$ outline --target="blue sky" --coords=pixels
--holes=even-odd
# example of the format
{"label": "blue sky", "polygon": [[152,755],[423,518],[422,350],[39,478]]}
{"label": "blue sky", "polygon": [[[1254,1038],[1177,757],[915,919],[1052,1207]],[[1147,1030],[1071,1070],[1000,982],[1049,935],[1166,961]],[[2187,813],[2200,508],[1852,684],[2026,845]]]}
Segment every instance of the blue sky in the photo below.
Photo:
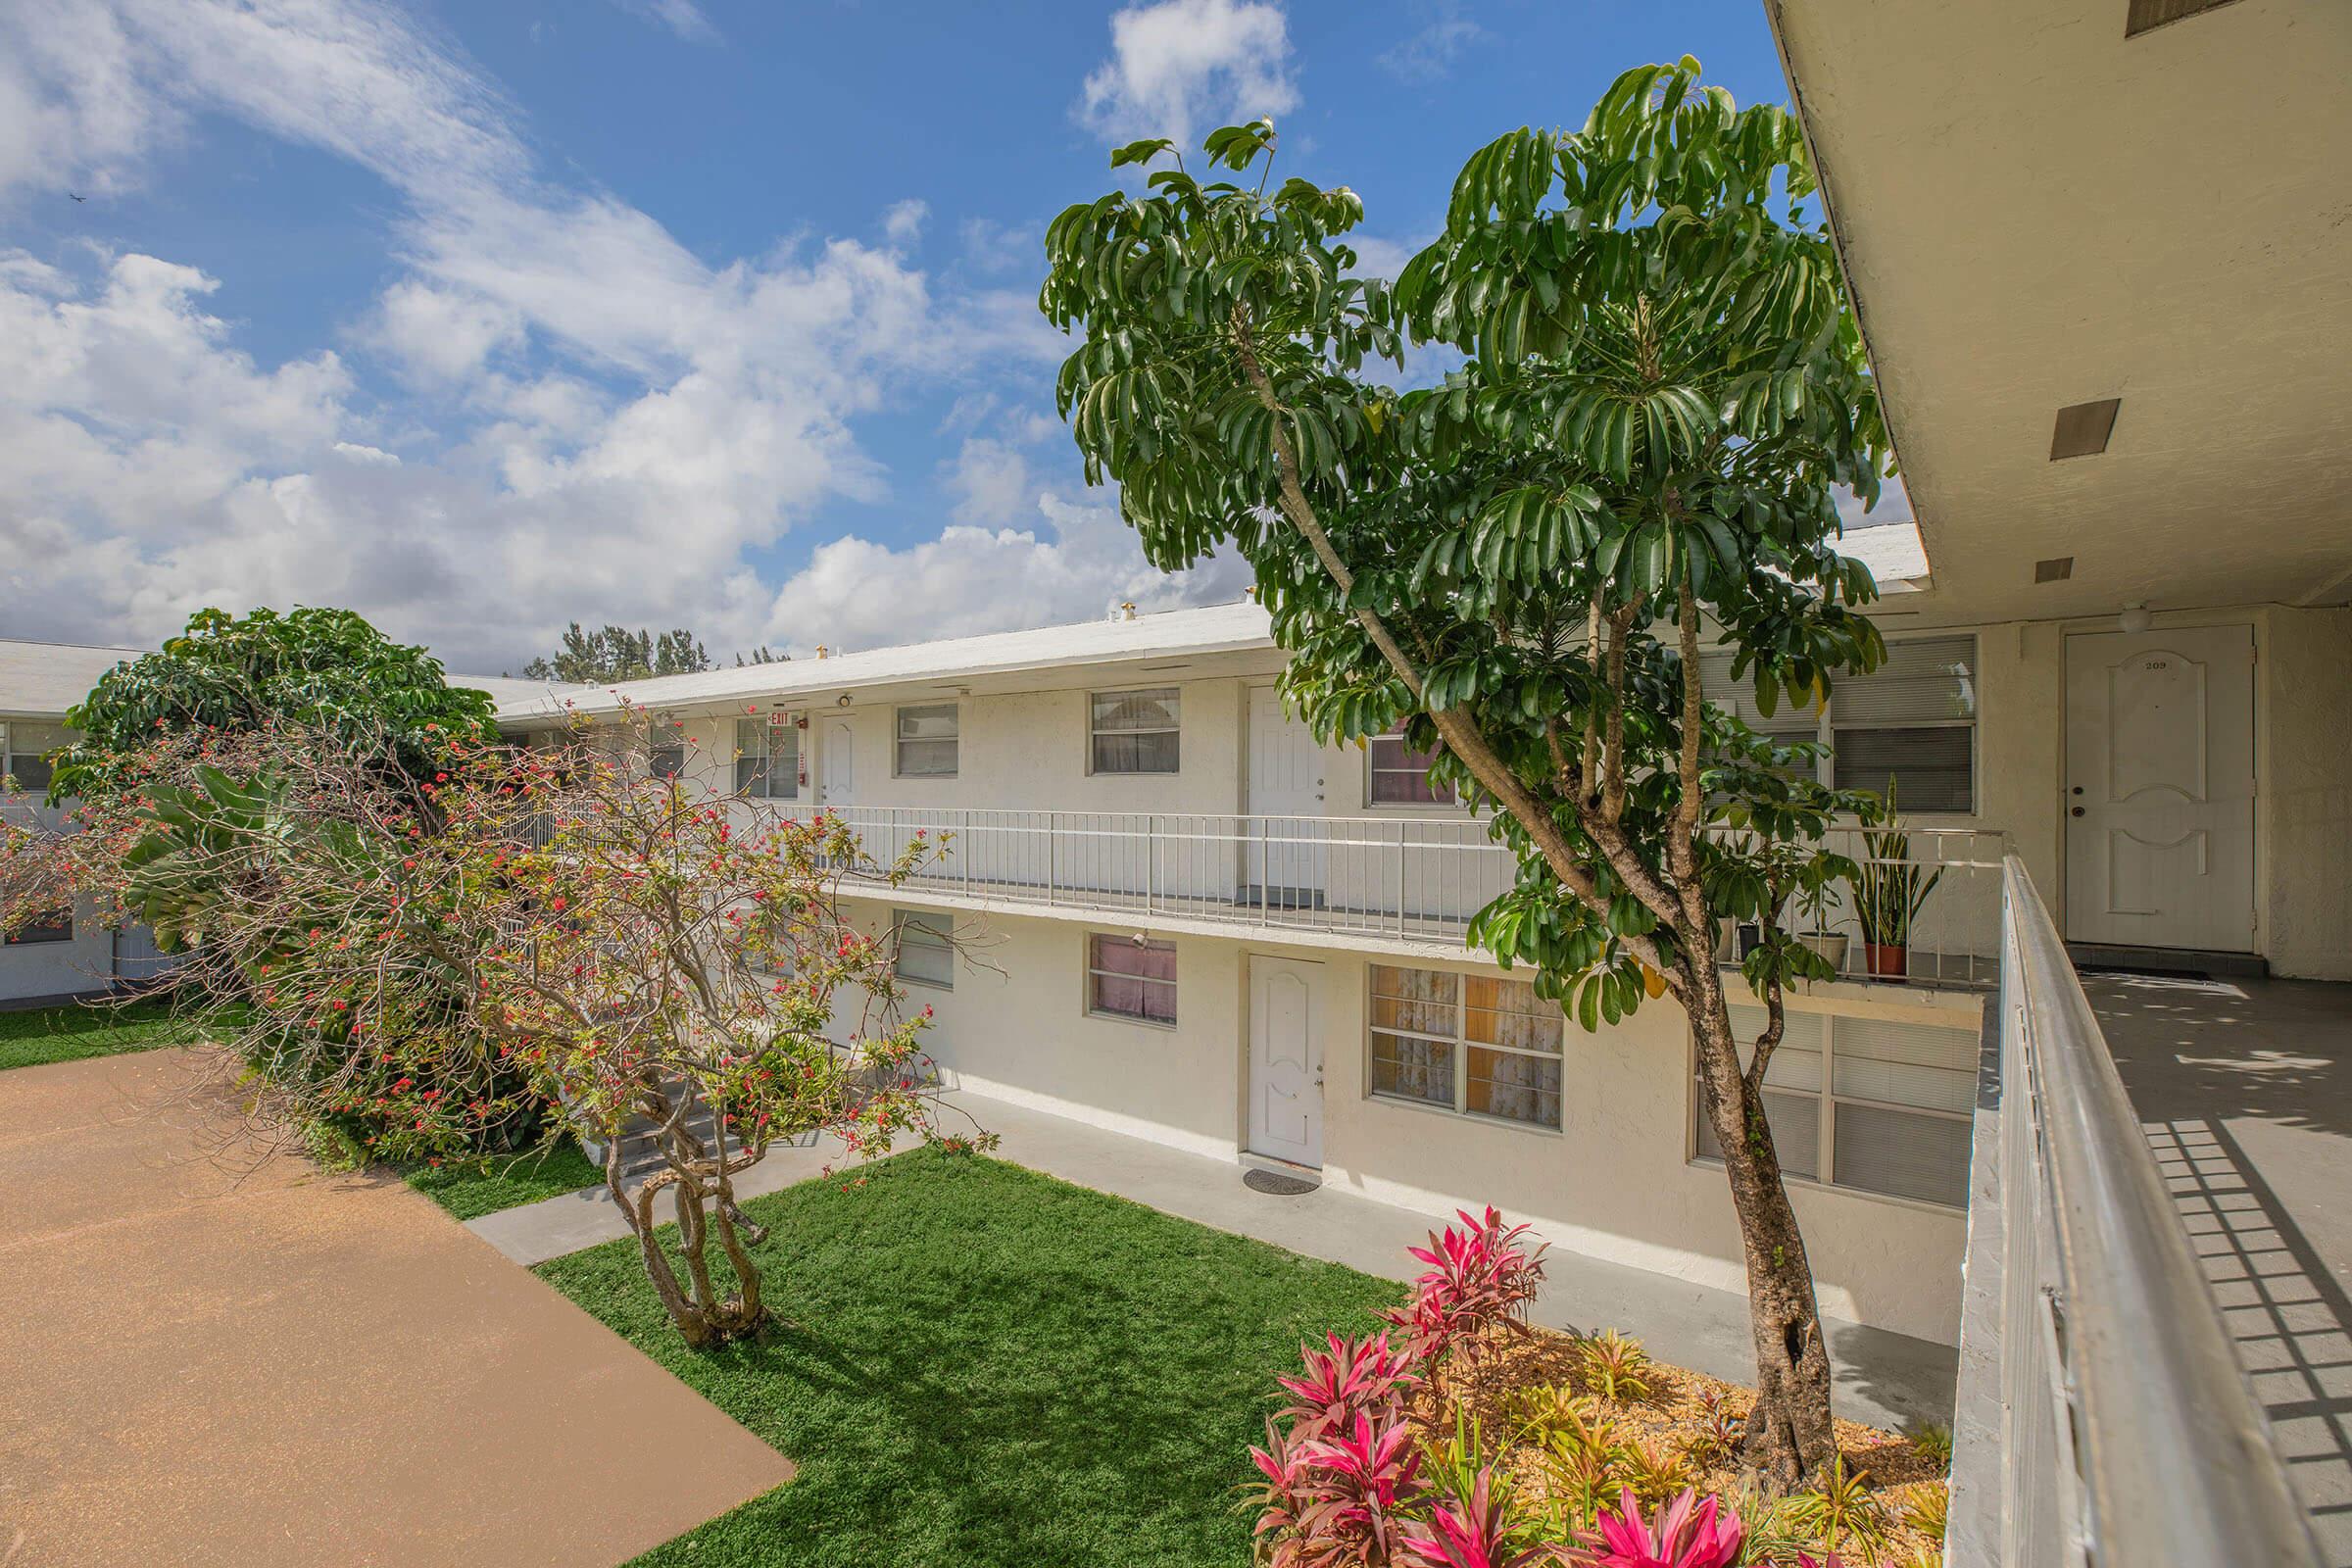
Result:
{"label": "blue sky", "polygon": [[344,603],[477,672],[519,665],[570,619],[693,625],[718,654],[756,644],[864,646],[1090,616],[1122,597],[1153,607],[1233,598],[1245,577],[1232,562],[1168,578],[1146,568],[1102,492],[1087,492],[1050,398],[1061,342],[1034,314],[1038,236],[1054,211],[1106,189],[1108,141],[1274,114],[1286,171],[1363,193],[1367,263],[1393,269],[1437,225],[1453,172],[1476,146],[1515,124],[1573,122],[1624,66],[1692,52],[1742,101],[1785,94],[1759,4],[1185,1],[971,6],[649,0],[392,5],[364,0],[15,0],[0,11],[0,635],[150,643],[202,604]]}

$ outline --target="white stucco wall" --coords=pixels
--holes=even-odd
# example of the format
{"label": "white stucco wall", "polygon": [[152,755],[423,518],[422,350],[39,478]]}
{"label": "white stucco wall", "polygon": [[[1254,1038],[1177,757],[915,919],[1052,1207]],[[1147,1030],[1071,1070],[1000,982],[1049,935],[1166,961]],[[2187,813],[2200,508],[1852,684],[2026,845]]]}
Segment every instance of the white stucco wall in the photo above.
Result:
{"label": "white stucco wall", "polygon": [[[956,913],[957,935],[970,949],[950,989],[907,985],[909,1006],[932,1005],[936,1018],[923,1043],[951,1084],[1198,1152],[1228,1156],[1236,1150],[1245,1019],[1240,943],[1177,936],[1178,1018],[1173,1028],[1086,1012],[1085,951],[1089,932],[1133,935],[1129,925]],[[892,910],[880,903],[858,899],[847,905],[854,917],[877,933],[887,928]]]}
{"label": "white stucco wall", "polygon": [[[2158,628],[2250,623],[2256,640],[2256,950],[2284,977],[2352,979],[2352,609],[2261,608],[2157,615]],[[1979,628],[1982,696],[1979,744],[1982,823],[2007,832],[2062,931],[2066,928],[2066,644],[2069,633],[2114,630],[2112,619],[2014,624]]]}
{"label": "white stucco wall", "polygon": [[86,907],[77,908],[72,941],[0,945],[0,1003],[26,999],[74,995],[104,991],[113,984],[114,932],[93,918]]}
{"label": "white stucco wall", "polygon": [[[1325,1075],[1325,1180],[1441,1219],[1457,1206],[1493,1201],[1571,1250],[1722,1289],[1744,1290],[1738,1234],[1721,1169],[1690,1159],[1690,1090],[1686,1027],[1678,1008],[1654,1004],[1625,1025],[1593,1035],[1568,1029],[1564,1126],[1560,1133],[1461,1117],[1365,1095],[1367,956],[1232,939],[1178,936],[1178,1025],[1170,1030],[1084,1013],[1085,933],[1130,927],[970,911],[955,916],[980,966],[959,967],[953,991],[910,986],[910,1001],[937,1009],[927,1045],[950,1083],[1204,1154],[1233,1158],[1243,1147],[1248,1062],[1248,962],[1251,952],[1316,962]],[[1835,1315],[1948,1343],[1955,1337],[1964,1216],[1955,1210],[1792,1182],[1825,1309]],[[1910,1004],[1841,1000],[1825,1005],[1975,1029],[1979,1004],[1974,996],[1923,993]],[[878,931],[890,917],[887,905],[858,900],[857,917]],[[1414,958],[1422,966],[1493,972],[1472,959]]]}
{"label": "white stucco wall", "polygon": [[2303,609],[2276,607],[2267,612],[2258,676],[2257,803],[2258,893],[2265,952],[2276,974],[2309,978],[2352,980],[2352,608]]}

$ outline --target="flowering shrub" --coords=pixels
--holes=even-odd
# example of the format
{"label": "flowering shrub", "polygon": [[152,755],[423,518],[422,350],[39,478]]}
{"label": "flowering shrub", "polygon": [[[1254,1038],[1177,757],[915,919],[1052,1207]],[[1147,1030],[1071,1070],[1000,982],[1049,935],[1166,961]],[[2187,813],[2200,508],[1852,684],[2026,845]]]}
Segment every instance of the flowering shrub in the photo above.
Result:
{"label": "flowering shrub", "polygon": [[1429,1247],[1408,1249],[1411,1255],[1429,1266],[1415,1281],[1413,1298],[1407,1305],[1385,1314],[1386,1320],[1406,1333],[1418,1356],[1457,1351],[1471,1357],[1489,1330],[1498,1325],[1521,1328],[1544,1276],[1543,1243],[1530,1251],[1521,1243],[1531,1228],[1524,1224],[1505,1227],[1497,1210],[1490,1204],[1479,1217],[1459,1210],[1461,1227],[1431,1234]]}
{"label": "flowering shrub", "polygon": [[1569,1555],[1569,1560],[1588,1568],[1730,1568],[1739,1561],[1744,1529],[1738,1512],[1723,1508],[1720,1499],[1711,1495],[1700,1503],[1692,1491],[1686,1490],[1649,1524],[1644,1523],[1639,1502],[1630,1490],[1623,1492],[1617,1509],[1602,1509],[1593,1529]]}
{"label": "flowering shrub", "polygon": [[[300,730],[271,724],[233,733],[172,731],[120,763],[122,785],[90,802],[85,827],[8,858],[64,864],[76,891],[148,921],[165,950],[185,955],[174,979],[255,1083],[261,1112],[297,1131],[339,1117],[370,1156],[422,1159],[491,1146],[560,1106],[562,1119],[607,1148],[606,1183],[632,1229],[657,1295],[694,1345],[751,1332],[763,1320],[756,1231],[736,1204],[733,1183],[778,1141],[828,1133],[858,1155],[932,1130],[916,1052],[930,1013],[904,1012],[892,940],[866,935],[839,912],[839,884],[852,872],[892,886],[940,852],[931,842],[879,865],[836,816],[800,817],[649,775],[647,716],[629,711],[619,727],[545,751],[450,738],[433,772],[417,779]],[[631,1134],[652,1142],[650,1171],[623,1158]]]}

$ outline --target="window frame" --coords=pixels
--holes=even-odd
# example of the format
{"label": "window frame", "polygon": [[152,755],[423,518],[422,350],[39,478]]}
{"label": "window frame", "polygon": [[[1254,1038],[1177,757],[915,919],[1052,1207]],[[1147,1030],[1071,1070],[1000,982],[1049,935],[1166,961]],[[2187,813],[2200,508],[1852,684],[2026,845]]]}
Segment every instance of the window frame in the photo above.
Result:
{"label": "window frame", "polygon": [[[798,714],[779,711],[762,716],[739,716],[735,721],[734,795],[744,799],[796,802],[800,799],[803,736]],[[765,736],[766,751],[759,756],[761,766],[757,781],[760,787],[757,791],[746,786],[742,771],[744,762],[754,757],[743,745],[746,727]],[[784,781],[786,788],[780,794],[775,787],[776,734],[785,730],[793,735],[793,763]]]}
{"label": "window frame", "polygon": [[[1172,777],[1182,773],[1182,684],[1090,690],[1086,694],[1086,769],[1088,776],[1126,777]],[[1175,764],[1165,768],[1105,768],[1098,764],[1098,740],[1105,736],[1133,736],[1162,734],[1175,736]],[[1132,697],[1164,693],[1175,721],[1165,726],[1133,727],[1103,730],[1098,724],[1097,705],[1106,698]]]}
{"label": "window frame", "polygon": [[[1969,735],[1969,763],[1970,807],[1967,810],[1923,809],[1896,802],[1906,819],[1973,823],[1983,819],[1984,787],[1982,765],[1982,730],[1984,713],[1981,637],[1976,630],[1922,629],[1917,632],[1886,638],[1889,650],[1908,643],[1935,641],[1966,641],[1970,677],[1976,688],[1976,712],[1967,719],[1939,719],[1898,723],[1857,722],[1844,726],[1853,730],[1908,730],[1930,728],[1965,728]],[[1815,708],[1811,739],[1827,749],[1814,761],[1813,779],[1827,787],[1835,787],[1837,762],[1838,694],[1835,683],[1828,699]],[[1784,740],[1797,738],[1778,718],[1764,726],[1751,722],[1749,727]],[[1711,687],[1706,700],[1725,708],[1722,691]],[[1706,650],[1705,654],[1728,655],[1731,651],[1720,647]],[[1741,681],[1737,688],[1752,694],[1752,685]]]}
{"label": "window frame", "polygon": [[[946,978],[938,979],[908,974],[894,960],[893,977],[901,983],[949,993],[955,991],[955,949],[953,941],[953,914],[948,911],[895,909],[892,921],[893,951],[897,958],[903,958],[907,947],[906,933],[910,928],[922,930],[929,936],[938,937],[939,949],[945,956]],[[942,924],[948,928],[944,935],[932,928]],[[927,949],[930,943],[914,944]]]}
{"label": "window frame", "polygon": [[[952,698],[945,701],[894,706],[892,710],[893,744],[892,753],[892,778],[897,779],[953,779],[959,776],[960,759],[960,701]],[[945,771],[909,771],[904,763],[905,748],[910,741],[916,744],[937,744],[943,739],[953,747],[951,765]],[[935,713],[944,710],[949,716],[954,729],[950,735],[908,737],[902,730],[905,715],[911,713]]]}
{"label": "window frame", "polygon": [[[1431,811],[1457,812],[1463,809],[1458,786],[1448,786],[1449,793],[1445,798],[1427,801],[1383,801],[1378,796],[1378,780],[1383,773],[1410,773],[1410,769],[1398,767],[1383,767],[1379,760],[1379,748],[1385,744],[1402,747],[1401,724],[1383,735],[1367,737],[1364,749],[1364,802],[1367,809],[1386,812]],[[1425,765],[1420,771],[1426,785],[1427,769]]]}
{"label": "window frame", "polygon": [[[1475,980],[1510,981],[1512,976],[1424,966],[1412,963],[1368,961],[1364,966],[1362,988],[1363,1046],[1363,1099],[1379,1102],[1539,1135],[1565,1137],[1568,1077],[1566,1051],[1569,1024],[1563,1008],[1536,998],[1538,1008],[1551,1007],[1560,1023],[1560,1050],[1553,1054],[1468,1037],[1469,984]],[[1561,1115],[1557,1124],[1469,1108],[1470,1061],[1473,1050],[1491,1051],[1558,1062],[1561,1080],[1555,1095]],[[1453,999],[1454,1032],[1450,1038],[1420,1029],[1383,1028],[1376,1023],[1376,971],[1382,968],[1449,976],[1457,982]],[[1382,1033],[1448,1045],[1453,1053],[1451,1102],[1445,1103],[1380,1089],[1375,1086],[1375,1036]]]}
{"label": "window frame", "polygon": [[[74,733],[70,727],[56,720],[19,717],[0,717],[0,777],[14,778],[22,794],[27,798],[46,796],[54,772],[47,761],[48,750],[20,751],[16,749],[20,729],[38,729],[56,732],[57,740],[53,750],[72,744]],[[26,782],[23,774],[17,770],[16,761],[19,757],[42,763],[43,775],[37,782]]]}
{"label": "window frame", "polygon": [[[1082,933],[1081,963],[1082,1004],[1085,1016],[1167,1031],[1176,1030],[1181,1013],[1180,980],[1177,976],[1178,945],[1173,938],[1152,938],[1142,945],[1148,949],[1164,949],[1170,956],[1171,977],[1165,981],[1098,968],[1096,961],[1096,943],[1104,941],[1134,946],[1133,935],[1088,929]],[[1165,985],[1171,994],[1171,1014],[1166,1019],[1098,1005],[1096,981],[1103,976],[1140,981],[1144,985]]]}
{"label": "window frame", "polygon": [[[1784,1171],[1784,1182],[1824,1190],[1866,1200],[1908,1206],[1938,1214],[1967,1214],[1969,1204],[1965,1190],[1957,1202],[1919,1198],[1838,1181],[1836,1158],[1837,1106],[1843,1104],[1970,1124],[1973,1130],[1974,1112],[1897,1102],[1836,1091],[1838,1022],[1853,1014],[1791,1008],[1788,1015],[1802,1014],[1822,1019],[1821,1081],[1815,1090],[1769,1086],[1778,1093],[1811,1096],[1816,1116],[1816,1174],[1808,1176]],[[1687,1031],[1688,1064],[1687,1074],[1686,1165],[1720,1170],[1721,1155],[1702,1152],[1698,1139],[1703,1101],[1697,1070],[1696,1031]],[[1901,1019],[1926,1028],[1943,1028],[1915,1019]],[[1966,1027],[1953,1027],[1949,1033],[1970,1035]],[[1963,1156],[1962,1187],[1966,1186],[1967,1158]]]}
{"label": "window frame", "polygon": [[37,920],[29,922],[0,939],[0,947],[31,947],[73,943],[76,937],[74,914],[70,906],[59,912],[63,919],[46,921]]}

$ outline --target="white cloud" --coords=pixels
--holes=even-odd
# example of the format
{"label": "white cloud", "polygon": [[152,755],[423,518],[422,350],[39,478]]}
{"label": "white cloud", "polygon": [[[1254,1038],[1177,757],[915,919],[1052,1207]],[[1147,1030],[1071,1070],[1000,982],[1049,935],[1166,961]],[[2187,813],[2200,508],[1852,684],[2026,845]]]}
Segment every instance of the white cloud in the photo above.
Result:
{"label": "white cloud", "polygon": [[958,228],[965,264],[981,273],[1001,273],[1026,270],[1041,277],[1045,270],[1041,237],[1044,225],[1005,224],[987,218],[975,217],[964,220]]}
{"label": "white cloud", "polygon": [[1440,0],[1425,25],[1379,56],[1378,65],[1402,80],[1421,84],[1446,78],[1463,50],[1489,36],[1488,30],[1462,13],[1458,0]]}
{"label": "white cloud", "polygon": [[1132,532],[1109,504],[1066,502],[1049,492],[1037,500],[1047,529],[952,525],[933,540],[898,551],[856,536],[829,542],[775,596],[761,636],[801,653],[821,643],[838,648],[869,648],[1090,618],[1126,600],[1147,611],[1233,601],[1250,579],[1239,558],[1213,558],[1183,573],[1162,573],[1146,564]]}
{"label": "white cloud", "polygon": [[1290,45],[1282,7],[1257,0],[1155,0],[1118,11],[1111,19],[1112,55],[1086,77],[1080,109],[1083,121],[1097,132],[1116,136],[1165,135],[1189,146],[1200,122],[1214,117],[1233,122],[1285,114],[1300,102],[1289,66]]}
{"label": "white cloud", "polygon": [[1018,451],[1002,441],[973,436],[962,443],[956,461],[946,466],[948,487],[956,498],[951,513],[957,522],[969,524],[1007,524],[1017,521],[1027,509],[1030,498],[1030,477],[1026,462]]}
{"label": "white cloud", "polygon": [[1860,497],[1842,488],[1834,491],[1841,521],[1848,530],[1915,520],[1915,514],[1903,481],[1899,476],[1883,480],[1877,504],[1865,513]]}
{"label": "white cloud", "polygon": [[[543,178],[503,94],[449,45],[373,0],[301,0],[260,9],[215,0],[98,0],[73,10],[0,9],[0,179],[38,189],[55,172],[22,160],[14,130],[74,141],[75,179],[133,182],[144,155],[211,111],[341,157],[384,179],[398,199],[389,242],[396,274],[348,340],[397,368],[413,404],[377,413],[332,351],[258,366],[201,302],[217,281],[166,259],[101,255],[74,271],[17,253],[0,259],[0,602],[30,607],[26,634],[147,641],[203,604],[346,603],[478,668],[513,664],[569,618],[692,619],[711,641],[754,641],[773,597],[743,561],[831,497],[882,498],[885,476],[856,442],[852,423],[911,384],[951,386],[982,368],[1053,364],[1067,348],[1020,291],[983,289],[937,301],[926,277],[890,250],[789,238],[761,256],[712,266],[633,206]],[[83,65],[56,46],[24,47],[29,17],[110,44]],[[918,203],[885,217],[885,233],[910,233]]]}
{"label": "white cloud", "polygon": [[919,237],[930,212],[928,203],[918,198],[907,198],[892,204],[884,213],[883,227],[886,238],[895,246],[903,247],[911,243]]}
{"label": "white cloud", "polygon": [[716,29],[693,0],[614,0],[623,10],[668,28],[685,41],[698,43],[718,43],[720,39]]}

